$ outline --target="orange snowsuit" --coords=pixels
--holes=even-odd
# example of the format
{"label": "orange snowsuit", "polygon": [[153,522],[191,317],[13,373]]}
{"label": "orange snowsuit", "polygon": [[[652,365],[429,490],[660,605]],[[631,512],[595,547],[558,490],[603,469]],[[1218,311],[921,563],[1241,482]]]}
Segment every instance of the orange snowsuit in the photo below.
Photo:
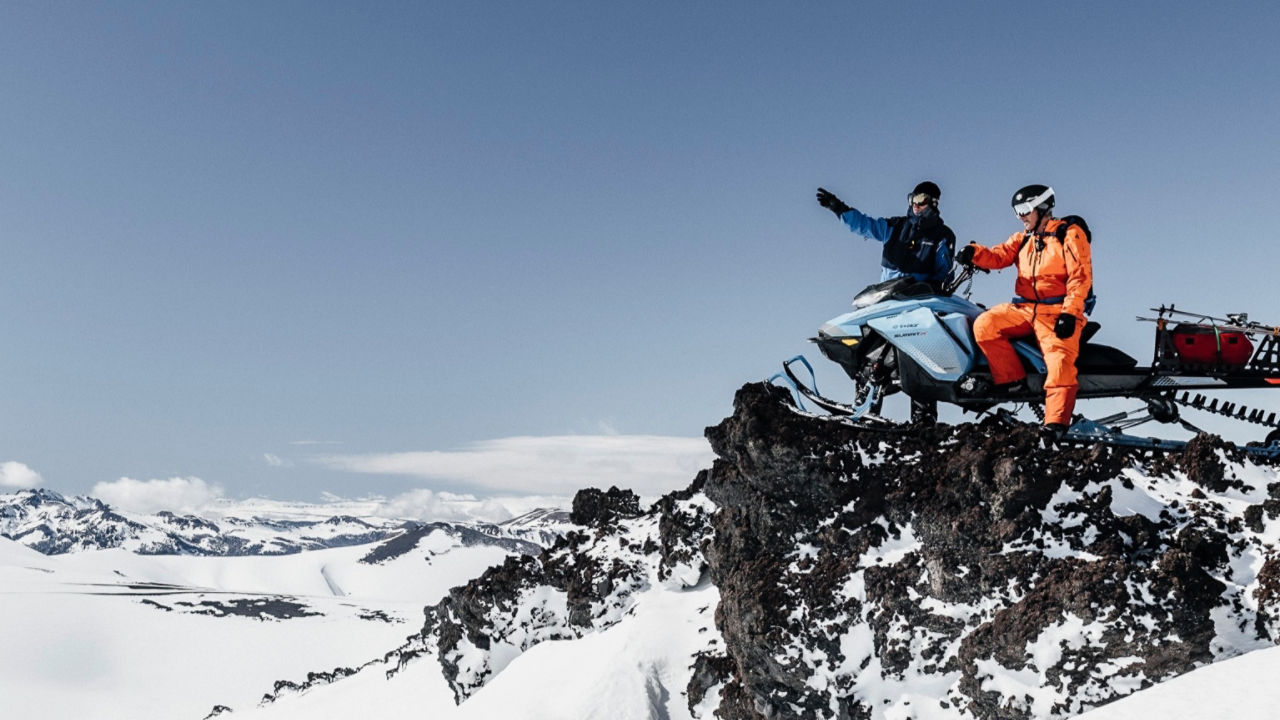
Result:
{"label": "orange snowsuit", "polygon": [[[987,358],[994,382],[1000,385],[1015,382],[1025,377],[1025,371],[1010,339],[1035,333],[1047,367],[1045,423],[1070,424],[1078,387],[1075,363],[1079,353],[1080,339],[1085,323],[1085,302],[1092,286],[1091,244],[1078,226],[1070,226],[1061,242],[1053,235],[1064,221],[1050,217],[1037,232],[1013,234],[1008,240],[991,248],[975,245],[973,263],[979,267],[995,270],[1017,264],[1016,297],[1013,302],[998,305],[982,313],[974,322],[975,340]],[[1076,316],[1075,332],[1067,338],[1057,338],[1054,327],[1060,312]]]}

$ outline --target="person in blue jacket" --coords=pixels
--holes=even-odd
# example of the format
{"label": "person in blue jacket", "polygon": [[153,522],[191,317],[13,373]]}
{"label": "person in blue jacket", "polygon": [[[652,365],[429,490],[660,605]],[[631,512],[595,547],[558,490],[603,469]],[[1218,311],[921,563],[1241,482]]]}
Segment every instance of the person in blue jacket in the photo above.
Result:
{"label": "person in blue jacket", "polygon": [[[942,287],[951,274],[956,244],[955,234],[943,221],[937,208],[941,190],[935,182],[925,181],[918,184],[908,196],[908,215],[885,218],[873,218],[849,206],[824,188],[817,188],[817,200],[822,206],[829,209],[854,232],[883,244],[881,282],[905,276],[930,285],[936,290]],[[937,402],[933,400],[910,398],[912,424],[919,426],[931,425],[937,421]]]}
{"label": "person in blue jacket", "polygon": [[955,234],[943,221],[937,209],[941,191],[935,182],[925,181],[918,184],[909,195],[908,215],[885,218],[873,218],[848,205],[826,189],[818,187],[817,196],[818,203],[830,210],[855,233],[883,243],[881,282],[906,275],[939,288],[951,274],[956,240]]}

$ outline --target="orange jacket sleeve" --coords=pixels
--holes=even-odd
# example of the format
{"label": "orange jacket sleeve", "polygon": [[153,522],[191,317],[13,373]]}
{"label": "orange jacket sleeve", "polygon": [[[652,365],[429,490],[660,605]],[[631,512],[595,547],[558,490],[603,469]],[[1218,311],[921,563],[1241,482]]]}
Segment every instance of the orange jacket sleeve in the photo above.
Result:
{"label": "orange jacket sleeve", "polygon": [[1017,258],[1024,234],[1020,232],[1012,235],[1003,243],[988,248],[975,244],[975,250],[973,262],[976,266],[986,269],[1001,269],[1014,264]]}

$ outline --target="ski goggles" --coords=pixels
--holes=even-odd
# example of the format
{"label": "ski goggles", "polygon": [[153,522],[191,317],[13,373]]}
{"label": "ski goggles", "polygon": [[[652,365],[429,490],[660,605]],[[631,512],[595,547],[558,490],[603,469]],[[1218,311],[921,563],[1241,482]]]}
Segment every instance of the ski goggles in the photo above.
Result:
{"label": "ski goggles", "polygon": [[1053,189],[1050,187],[1039,195],[1027,201],[1013,205],[1014,213],[1020,217],[1030,214],[1039,205],[1054,196]]}
{"label": "ski goggles", "polygon": [[910,203],[914,205],[931,205],[936,201],[933,197],[925,193],[917,193],[908,196]]}

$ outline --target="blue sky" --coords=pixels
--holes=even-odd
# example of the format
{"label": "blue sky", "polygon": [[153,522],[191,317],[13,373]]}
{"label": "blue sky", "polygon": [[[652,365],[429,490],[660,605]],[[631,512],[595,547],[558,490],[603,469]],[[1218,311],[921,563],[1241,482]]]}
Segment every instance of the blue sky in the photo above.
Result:
{"label": "blue sky", "polygon": [[[1158,303],[1277,322],[1274,193],[1280,182],[1280,85],[1273,33],[1280,11],[1268,3],[799,3],[144,3],[13,2],[0,7],[0,338],[0,460],[38,474],[44,486],[75,493],[118,479],[198,478],[232,494],[306,498],[413,490],[489,493],[480,469],[411,473],[370,470],[381,457],[457,458],[548,443],[529,457],[608,463],[600,437],[643,437],[656,456],[705,457],[688,441],[729,413],[736,388],[769,375],[878,273],[879,247],[847,232],[812,199],[819,184],[872,215],[902,214],[907,190],[926,177],[943,186],[942,213],[962,241],[996,242],[1019,228],[1007,205],[1013,189],[1035,181],[1055,186],[1061,210],[1087,215],[1094,229],[1100,339],[1149,359],[1152,328],[1133,319]],[[1013,287],[1008,272],[978,280],[974,300],[1000,302]],[[562,438],[581,438],[586,456],[566,451]],[[840,371],[826,367],[819,379],[838,388]],[[627,471],[643,475],[644,460],[629,455]],[[529,475],[531,493],[551,476]]]}

